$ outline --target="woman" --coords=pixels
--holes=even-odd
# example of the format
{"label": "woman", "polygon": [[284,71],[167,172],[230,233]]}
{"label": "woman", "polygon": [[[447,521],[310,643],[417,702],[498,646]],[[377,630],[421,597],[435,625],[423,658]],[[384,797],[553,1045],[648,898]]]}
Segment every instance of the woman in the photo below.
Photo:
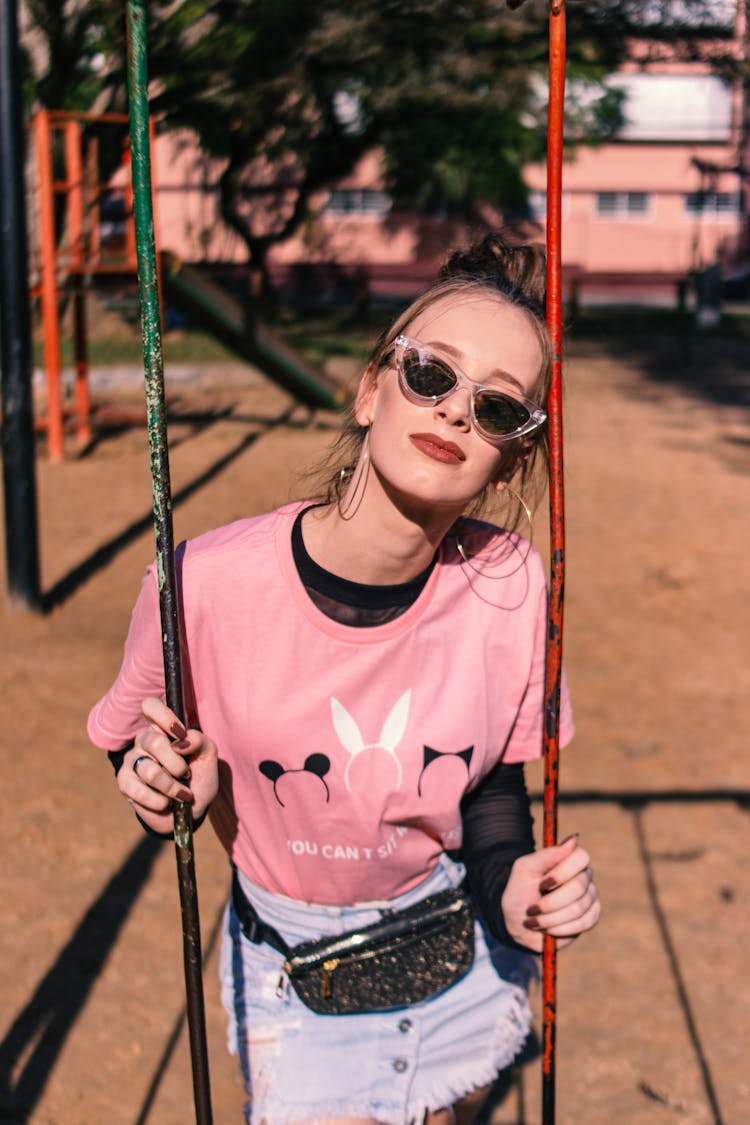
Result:
{"label": "woman", "polygon": [[[551,367],[551,346],[542,311],[544,268],[540,252],[491,236],[466,252],[452,255],[437,281],[382,335],[363,374],[328,489],[323,497],[213,531],[179,548],[179,570],[191,690],[189,731],[164,704],[157,585],[152,567],[136,604],[119,677],[88,719],[91,740],[112,753],[120,789],[150,831],[169,832],[171,799],[191,802],[196,823],[207,813],[234,866],[233,896],[227,910],[221,969],[231,1048],[239,1053],[250,1092],[253,1125],[293,1125],[309,1121],[437,1125],[470,1120],[498,1072],[508,1066],[526,1039],[531,1020],[524,985],[525,952],[540,950],[545,932],[564,945],[596,924],[601,910],[587,854],[575,837],[535,853],[522,763],[542,753],[546,587],[542,565],[531,544],[516,533],[466,518],[464,512],[489,492],[504,495],[515,478],[525,482],[544,443],[545,404]],[[469,936],[473,961],[446,984],[450,956],[426,968],[439,978],[417,1002],[365,1004],[353,1014],[319,1014],[290,985],[289,948],[395,918],[462,884],[466,867],[478,915]],[[562,684],[560,744],[573,735],[567,688]],[[329,1002],[341,986],[328,960],[320,985]],[[370,965],[373,995],[393,984],[386,969]]]}

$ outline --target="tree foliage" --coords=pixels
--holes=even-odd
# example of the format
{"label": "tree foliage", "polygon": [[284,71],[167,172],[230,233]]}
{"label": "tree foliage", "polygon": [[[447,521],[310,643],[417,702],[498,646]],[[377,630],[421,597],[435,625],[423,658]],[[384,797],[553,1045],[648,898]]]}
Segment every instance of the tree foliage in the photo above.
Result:
{"label": "tree foliage", "polygon": [[[481,203],[520,209],[525,199],[523,166],[542,156],[545,142],[548,3],[544,0],[528,0],[515,12],[502,0],[184,0],[153,1],[149,9],[149,71],[153,81],[153,109],[163,130],[184,127],[196,131],[204,152],[222,162],[220,193],[222,217],[247,245],[251,262],[263,268],[269,246],[294,232],[307,215],[312,195],[346,177],[366,151],[382,149],[386,185],[396,204],[472,219]],[[586,99],[570,99],[571,135],[579,143],[610,137],[621,122],[619,95],[603,86],[603,78],[623,60],[633,31],[696,39],[685,20],[669,23],[675,0],[568,0],[568,77],[586,87]],[[99,100],[121,108],[124,100],[124,25],[122,0],[28,0],[38,25],[49,28],[71,75],[75,73],[74,40],[87,44],[83,80],[78,75],[77,88],[83,93],[98,74],[91,61],[105,56],[107,65],[99,70]],[[694,13],[721,0],[678,0]],[[47,97],[64,82],[47,86]]]}

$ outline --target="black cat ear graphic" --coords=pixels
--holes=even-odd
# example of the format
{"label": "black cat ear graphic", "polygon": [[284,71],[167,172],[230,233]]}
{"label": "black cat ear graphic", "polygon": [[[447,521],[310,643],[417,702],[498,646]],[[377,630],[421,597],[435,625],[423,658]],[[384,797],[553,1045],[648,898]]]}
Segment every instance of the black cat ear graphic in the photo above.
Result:
{"label": "black cat ear graphic", "polygon": [[443,756],[443,751],[437,751],[428,746],[423,746],[423,762],[422,773],[430,763],[438,758]]}
{"label": "black cat ear graphic", "polygon": [[473,745],[463,750],[457,752],[436,750],[424,744],[423,749],[423,762],[418,781],[418,796],[421,797],[421,782],[424,774],[428,766],[436,760],[446,758],[458,758],[462,760],[466,766],[468,773],[474,748]]}
{"label": "black cat ear graphic", "polygon": [[275,784],[282,775],[286,772],[285,768],[275,761],[269,760],[263,760],[258,767],[260,772]]}

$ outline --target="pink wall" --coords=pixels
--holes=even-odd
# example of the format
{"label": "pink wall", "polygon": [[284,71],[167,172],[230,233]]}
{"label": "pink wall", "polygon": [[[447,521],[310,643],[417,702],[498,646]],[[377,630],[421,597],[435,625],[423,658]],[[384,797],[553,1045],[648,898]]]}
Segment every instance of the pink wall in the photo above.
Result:
{"label": "pink wall", "polygon": [[[734,159],[728,146],[649,144],[619,144],[579,150],[575,162],[566,164],[563,174],[563,263],[585,271],[680,272],[716,261],[720,253],[735,250],[743,228],[740,215],[690,215],[685,208],[685,193],[701,190],[701,175],[692,162],[693,158],[727,167]],[[649,201],[646,213],[604,218],[596,213],[596,192],[648,192]],[[723,173],[710,183],[711,191],[735,193],[740,189],[737,174]],[[545,169],[536,165],[526,172],[531,189],[545,190]]]}
{"label": "pink wall", "polygon": [[[587,272],[681,272],[713,262],[724,249],[734,250],[743,226],[738,215],[690,215],[685,208],[685,193],[701,189],[701,178],[692,158],[727,166],[733,160],[727,145],[616,144],[578,151],[575,161],[565,165],[563,180],[563,264]],[[281,266],[296,262],[362,263],[381,268],[439,261],[447,248],[464,239],[466,232],[460,225],[396,214],[330,215],[321,210],[295,237],[273,249],[273,261]],[[247,257],[240,239],[219,219],[217,183],[219,168],[204,160],[188,134],[159,136],[154,153],[154,177],[157,188],[157,225],[160,245],[188,261],[240,263]],[[648,192],[649,200],[646,213],[601,217],[596,210],[596,192]],[[343,186],[378,189],[380,184],[377,156],[373,154]],[[738,177],[724,172],[709,186],[719,192],[737,192]],[[526,170],[530,188],[545,190],[545,168],[539,164]],[[321,208],[327,196],[320,195]]]}

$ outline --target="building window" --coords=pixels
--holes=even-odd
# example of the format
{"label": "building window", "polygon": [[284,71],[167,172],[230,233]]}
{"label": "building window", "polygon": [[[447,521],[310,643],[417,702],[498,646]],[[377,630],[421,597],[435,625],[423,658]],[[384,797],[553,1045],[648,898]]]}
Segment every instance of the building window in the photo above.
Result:
{"label": "building window", "polygon": [[608,79],[608,84],[624,93],[625,99],[623,109],[625,122],[618,134],[619,140],[638,141],[727,141],[731,137],[732,123],[732,86],[718,75],[637,73],[633,74],[617,74]]}
{"label": "building window", "polygon": [[330,192],[325,208],[326,213],[336,215],[346,215],[385,214],[390,210],[391,204],[389,196],[383,191],[368,189],[335,189]]}
{"label": "building window", "polygon": [[698,191],[686,193],[685,198],[685,211],[689,216],[702,215],[712,217],[733,217],[740,214],[741,206],[740,194],[736,192],[725,192]]}
{"label": "building window", "polygon": [[737,0],[704,0],[696,5],[692,0],[669,0],[666,4],[661,0],[647,0],[647,2],[635,5],[628,14],[629,19],[634,27],[650,27],[682,28],[691,30],[706,29],[729,32],[733,29],[737,13]]}
{"label": "building window", "polygon": [[650,198],[648,193],[640,191],[608,192],[596,193],[596,212],[598,216],[620,218],[632,216],[645,216],[649,213]]}
{"label": "building window", "polygon": [[[545,223],[547,216],[547,191],[539,189],[531,189],[528,195],[528,203],[530,215],[533,220],[539,223]],[[563,191],[561,201],[561,213],[564,219],[569,213],[569,198],[567,193]]]}

